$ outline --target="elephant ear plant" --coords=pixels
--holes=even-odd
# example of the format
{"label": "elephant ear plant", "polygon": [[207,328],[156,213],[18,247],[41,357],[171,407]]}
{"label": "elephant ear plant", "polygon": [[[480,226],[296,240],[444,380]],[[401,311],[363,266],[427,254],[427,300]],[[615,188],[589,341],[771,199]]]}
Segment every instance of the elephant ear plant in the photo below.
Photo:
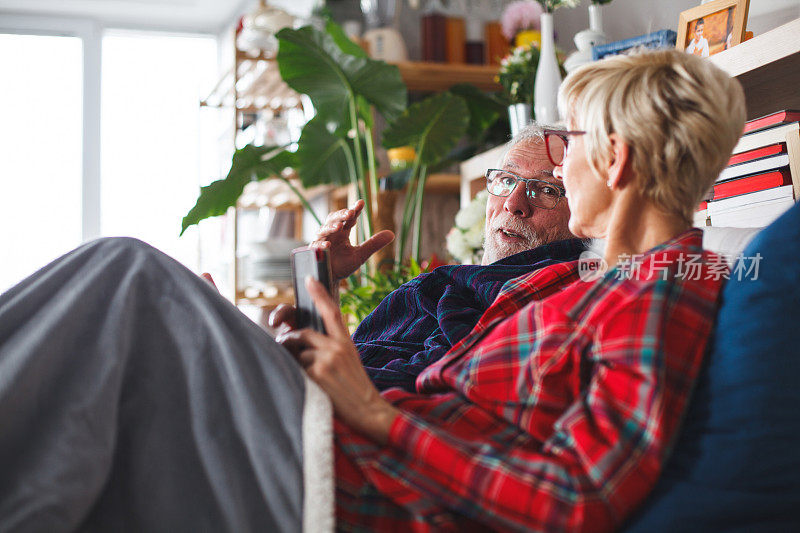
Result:
{"label": "elephant ear plant", "polygon": [[[258,147],[249,145],[235,152],[227,177],[202,188],[196,204],[183,220],[182,231],[208,217],[219,215],[234,206],[247,181],[267,179],[282,179],[291,186],[282,173],[287,168],[294,169],[304,187],[326,184],[352,184],[365,205],[359,229],[359,239],[366,239],[373,234],[373,209],[377,204],[378,180],[373,133],[373,113],[380,114],[388,124],[383,137],[384,147],[411,145],[416,149],[398,240],[398,265],[404,257],[406,237],[413,225],[414,233],[412,257],[418,263],[423,191],[428,169],[446,159],[467,129],[471,115],[464,98],[448,92],[437,94],[407,108],[407,89],[396,66],[369,58],[363,50],[347,38],[338,25],[329,21],[324,32],[312,28],[284,29],[277,33],[279,44],[277,63],[282,78],[294,90],[309,97],[315,110],[315,117],[305,125],[295,147]],[[307,210],[312,210],[300,193],[292,188]],[[366,284],[370,277],[362,275],[361,282]]]}

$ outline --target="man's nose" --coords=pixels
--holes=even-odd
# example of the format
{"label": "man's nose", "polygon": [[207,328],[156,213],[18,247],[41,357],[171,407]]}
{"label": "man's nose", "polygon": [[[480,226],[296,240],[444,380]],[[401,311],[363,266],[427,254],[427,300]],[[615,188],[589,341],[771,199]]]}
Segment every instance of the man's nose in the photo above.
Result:
{"label": "man's nose", "polygon": [[504,210],[520,218],[527,218],[532,215],[533,209],[528,199],[526,191],[526,186],[524,182],[519,182],[512,192],[506,199],[503,205]]}

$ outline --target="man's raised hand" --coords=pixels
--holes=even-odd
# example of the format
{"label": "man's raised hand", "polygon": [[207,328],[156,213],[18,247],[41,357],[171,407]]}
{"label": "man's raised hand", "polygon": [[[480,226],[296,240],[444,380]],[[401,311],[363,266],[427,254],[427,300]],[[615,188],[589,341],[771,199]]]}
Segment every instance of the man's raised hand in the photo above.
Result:
{"label": "man's raised hand", "polygon": [[390,243],[394,238],[393,232],[386,230],[380,231],[360,245],[353,246],[350,241],[349,234],[364,206],[364,200],[359,200],[351,208],[342,210],[329,214],[310,246],[321,249],[328,249],[330,255],[332,276],[338,280],[343,279],[357,270],[370,256]]}

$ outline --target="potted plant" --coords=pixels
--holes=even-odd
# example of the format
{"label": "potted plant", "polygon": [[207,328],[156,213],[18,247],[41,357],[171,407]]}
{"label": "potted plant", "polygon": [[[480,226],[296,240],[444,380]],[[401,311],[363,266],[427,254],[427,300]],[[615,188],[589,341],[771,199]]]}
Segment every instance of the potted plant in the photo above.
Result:
{"label": "potted plant", "polygon": [[[447,159],[458,141],[468,131],[485,130],[496,118],[495,111],[479,104],[486,98],[462,87],[434,95],[409,107],[406,103],[406,88],[396,67],[369,58],[363,50],[347,38],[339,26],[329,21],[324,32],[310,27],[280,30],[277,35],[279,46],[277,61],[282,78],[290,87],[310,98],[317,114],[304,126],[296,148],[247,146],[234,154],[231,168],[226,177],[202,188],[196,204],[183,219],[182,231],[205,218],[221,214],[234,205],[248,181],[266,179],[285,179],[286,168],[294,169],[304,187],[326,184],[352,184],[359,198],[365,199],[365,208],[359,224],[359,239],[369,238],[373,232],[373,207],[377,205],[378,181],[373,133],[373,112],[382,115],[388,124],[381,143],[387,148],[412,145],[416,153],[410,167],[402,222],[398,232],[397,269],[405,257],[406,235],[413,234],[411,257],[419,263],[422,206],[425,181],[430,170]],[[305,207],[311,209],[298,190],[293,189]],[[364,270],[361,282],[368,283],[370,273]]]}
{"label": "potted plant", "polygon": [[503,91],[509,102],[508,111],[512,138],[522,128],[532,120],[532,109],[534,101],[534,83],[538,66],[540,54],[539,48],[535,43],[514,48],[501,62],[497,80],[503,88]]}

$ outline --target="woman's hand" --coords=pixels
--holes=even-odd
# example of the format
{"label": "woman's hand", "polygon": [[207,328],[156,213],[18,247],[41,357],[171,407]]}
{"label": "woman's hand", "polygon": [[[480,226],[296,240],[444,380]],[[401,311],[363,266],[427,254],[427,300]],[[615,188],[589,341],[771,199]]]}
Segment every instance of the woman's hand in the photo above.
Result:
{"label": "woman's hand", "polygon": [[354,272],[376,252],[390,243],[394,238],[394,234],[388,230],[380,231],[359,245],[353,246],[350,241],[349,234],[364,206],[364,200],[359,200],[349,209],[345,209],[329,214],[310,246],[322,249],[328,249],[330,254],[332,275],[337,280],[343,279]]}
{"label": "woman's hand", "polygon": [[262,319],[263,323],[276,330],[276,336],[285,334],[295,329],[296,327],[296,309],[293,305],[287,304],[280,304],[268,314],[268,317],[265,321],[262,314]]}
{"label": "woman's hand", "polygon": [[308,277],[305,282],[323,320],[327,334],[308,329],[291,331],[278,336],[277,340],[293,353],[308,374],[329,396],[339,418],[349,426],[382,446],[386,443],[392,423],[398,413],[397,409],[381,397],[366,373],[356,349],[350,338],[338,307],[320,283]]}

